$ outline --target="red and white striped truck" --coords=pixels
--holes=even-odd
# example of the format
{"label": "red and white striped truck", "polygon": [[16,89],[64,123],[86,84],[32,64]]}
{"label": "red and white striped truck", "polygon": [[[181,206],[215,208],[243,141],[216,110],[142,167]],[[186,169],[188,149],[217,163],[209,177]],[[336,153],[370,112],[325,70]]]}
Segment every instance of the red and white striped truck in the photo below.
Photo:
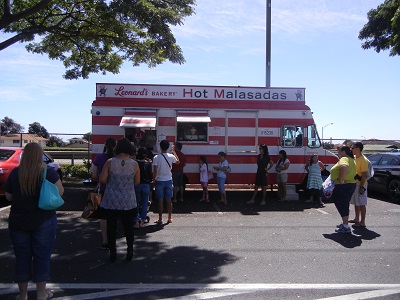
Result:
{"label": "red and white striped truck", "polygon": [[[286,151],[291,164],[289,170],[288,183],[297,184],[301,182],[305,175],[304,167],[311,154],[318,154],[321,161],[329,166],[337,162],[337,156],[324,149],[321,144],[311,110],[305,103],[305,88],[282,88],[218,86],[177,85],[97,83],[96,88],[96,98],[92,105],[92,154],[101,153],[106,138],[110,136],[117,138],[127,137],[133,141],[136,130],[140,129],[144,134],[143,145],[154,147],[154,152],[158,153],[158,143],[165,138],[171,143],[178,141],[183,144],[182,152],[186,155],[187,163],[184,170],[191,183],[199,183],[199,156],[206,156],[209,166],[218,165],[217,152],[225,151],[232,171],[228,176],[228,182],[232,184],[253,184],[257,167],[256,160],[259,144],[266,144],[274,163],[278,161],[278,152],[282,149]],[[269,172],[269,183],[275,183],[275,172]]]}

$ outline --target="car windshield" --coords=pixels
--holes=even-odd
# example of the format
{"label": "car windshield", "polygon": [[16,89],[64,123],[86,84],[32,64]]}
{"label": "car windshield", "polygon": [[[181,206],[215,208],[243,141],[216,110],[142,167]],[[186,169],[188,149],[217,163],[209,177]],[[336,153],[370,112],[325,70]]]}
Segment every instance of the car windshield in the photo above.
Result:
{"label": "car windshield", "polygon": [[14,150],[2,149],[0,149],[0,161],[4,161],[9,159],[15,152]]}

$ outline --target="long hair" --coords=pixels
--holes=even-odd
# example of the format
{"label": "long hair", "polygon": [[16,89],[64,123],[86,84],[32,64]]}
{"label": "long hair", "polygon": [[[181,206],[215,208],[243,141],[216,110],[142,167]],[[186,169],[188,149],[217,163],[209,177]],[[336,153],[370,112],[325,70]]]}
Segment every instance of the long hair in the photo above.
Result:
{"label": "long hair", "polygon": [[208,171],[208,164],[205,156],[200,156],[200,160],[205,164],[206,164],[207,169]]}
{"label": "long hair", "polygon": [[310,157],[309,161],[309,165],[310,167],[313,163],[313,157],[318,155],[314,154],[312,154]]}
{"label": "long hair", "polygon": [[112,137],[108,137],[105,142],[104,148],[103,149],[103,153],[107,153],[109,159],[110,158],[114,157],[114,151],[117,143],[116,139]]}
{"label": "long hair", "polygon": [[287,158],[287,154],[285,150],[281,150],[280,149],[279,154],[283,155],[282,156],[279,160],[277,164],[279,165],[280,163],[284,163]]}
{"label": "long hair", "polygon": [[266,159],[268,161],[270,160],[268,146],[264,144],[263,144],[259,146],[261,150],[262,148],[263,150],[263,152],[262,159]]}
{"label": "long hair", "polygon": [[43,178],[43,173],[46,166],[43,162],[43,150],[41,146],[37,143],[28,143],[25,147],[22,155],[20,163],[18,172],[19,182],[21,190],[22,195],[27,196],[35,195],[40,184]]}

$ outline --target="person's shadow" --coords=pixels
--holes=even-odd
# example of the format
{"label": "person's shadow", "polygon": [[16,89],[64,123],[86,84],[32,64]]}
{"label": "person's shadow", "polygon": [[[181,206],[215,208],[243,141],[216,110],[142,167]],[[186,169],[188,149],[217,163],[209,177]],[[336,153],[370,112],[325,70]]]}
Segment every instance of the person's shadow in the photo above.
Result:
{"label": "person's shadow", "polygon": [[341,233],[323,234],[323,235],[326,239],[330,239],[342,245],[343,247],[348,248],[353,248],[361,246],[362,242],[362,240],[372,240],[376,238],[381,236],[381,235],[375,232],[364,227],[353,227],[352,232],[351,234],[345,233]]}

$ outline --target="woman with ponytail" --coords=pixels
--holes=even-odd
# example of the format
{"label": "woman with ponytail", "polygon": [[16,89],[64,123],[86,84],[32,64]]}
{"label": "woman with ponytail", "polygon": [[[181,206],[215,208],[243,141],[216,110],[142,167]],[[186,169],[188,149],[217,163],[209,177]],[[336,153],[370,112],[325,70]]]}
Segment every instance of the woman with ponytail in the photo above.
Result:
{"label": "woman with ponytail", "polygon": [[342,223],[338,227],[335,232],[342,233],[351,233],[351,230],[348,224],[349,212],[350,201],[356,187],[356,181],[354,178],[356,174],[356,165],[355,161],[354,156],[349,146],[341,146],[338,150],[339,161],[332,167],[331,172],[331,179],[335,181],[335,187],[333,191],[332,198],[337,209],[342,219]]}

